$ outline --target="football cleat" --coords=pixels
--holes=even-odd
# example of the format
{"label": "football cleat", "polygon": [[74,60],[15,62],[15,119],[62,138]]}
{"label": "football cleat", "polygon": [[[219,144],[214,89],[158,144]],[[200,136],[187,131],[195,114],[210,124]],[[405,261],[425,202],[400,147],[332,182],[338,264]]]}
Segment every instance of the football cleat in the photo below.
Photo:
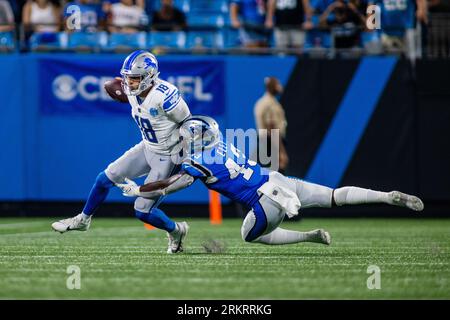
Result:
{"label": "football cleat", "polygon": [[309,232],[308,231],[309,235],[308,241],[311,242],[321,243],[323,244],[330,245],[331,243],[331,238],[330,234],[326,231],[322,229],[318,229]]}
{"label": "football cleat", "polygon": [[424,209],[424,205],[422,201],[418,197],[410,195],[397,191],[393,191],[389,193],[389,195],[390,203],[394,205],[399,206],[406,207],[415,211],[421,211]]}
{"label": "football cleat", "polygon": [[91,221],[91,216],[88,217],[90,218],[84,218],[82,213],[81,213],[76,216],[71,218],[70,218],[65,219],[55,222],[51,225],[53,230],[62,233],[69,231],[77,230],[78,231],[86,231],[89,229]]}
{"label": "football cleat", "polygon": [[185,236],[187,235],[189,227],[187,223],[186,222],[182,222],[178,223],[179,222],[176,223],[178,230],[178,232],[174,235],[168,233],[168,246],[167,253],[171,254],[181,252],[183,251],[182,241]]}

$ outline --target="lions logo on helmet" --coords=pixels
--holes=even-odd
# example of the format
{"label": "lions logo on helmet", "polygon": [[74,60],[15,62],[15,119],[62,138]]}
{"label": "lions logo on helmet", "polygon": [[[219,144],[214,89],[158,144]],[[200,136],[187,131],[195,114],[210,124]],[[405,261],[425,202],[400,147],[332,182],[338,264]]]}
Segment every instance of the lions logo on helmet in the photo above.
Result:
{"label": "lions logo on helmet", "polygon": [[120,73],[123,78],[123,86],[124,92],[128,95],[138,95],[149,88],[158,77],[159,73],[158,68],[158,63],[156,57],[148,51],[140,50],[132,53],[125,59]]}
{"label": "lions logo on helmet", "polygon": [[179,129],[180,135],[183,139],[184,145],[188,150],[186,150],[189,154],[200,152],[206,149],[212,148],[221,141],[219,127],[217,123],[213,118],[206,116],[193,116],[186,120]]}

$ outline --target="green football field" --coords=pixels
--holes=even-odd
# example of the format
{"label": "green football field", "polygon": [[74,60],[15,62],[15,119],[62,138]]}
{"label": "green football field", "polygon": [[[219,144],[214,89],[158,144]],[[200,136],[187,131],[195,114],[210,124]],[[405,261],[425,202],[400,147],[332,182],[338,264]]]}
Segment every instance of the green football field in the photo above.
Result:
{"label": "green football field", "polygon": [[[229,219],[219,226],[211,226],[206,219],[188,219],[191,228],[185,243],[185,253],[170,256],[165,253],[167,242],[165,233],[158,230],[148,231],[137,219],[94,219],[90,231],[61,234],[49,230],[52,219],[19,218],[15,219],[3,218],[0,222],[0,299],[30,298],[35,299],[74,298],[127,299],[315,299],[411,299],[450,299],[450,219],[305,219],[301,221],[283,223],[284,228],[306,230],[323,227],[332,234],[332,246],[306,243],[281,246],[269,246],[242,242],[240,235],[240,219]],[[374,276],[366,270],[372,265],[379,266],[381,288],[369,290],[367,286],[368,277]],[[79,267],[81,289],[68,289],[67,282],[73,285],[76,274],[67,274],[69,266]],[[214,241],[218,244],[214,253],[206,252],[204,245]]]}

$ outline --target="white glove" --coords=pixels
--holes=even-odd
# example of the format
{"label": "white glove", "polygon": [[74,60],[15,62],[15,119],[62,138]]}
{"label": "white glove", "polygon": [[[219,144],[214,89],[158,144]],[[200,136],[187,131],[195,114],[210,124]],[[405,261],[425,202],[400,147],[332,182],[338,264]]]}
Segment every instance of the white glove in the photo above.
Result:
{"label": "white glove", "polygon": [[124,196],[129,197],[135,197],[139,196],[140,192],[139,187],[134,181],[127,178],[125,178],[125,182],[127,183],[120,184],[116,184],[116,186],[122,190]]}

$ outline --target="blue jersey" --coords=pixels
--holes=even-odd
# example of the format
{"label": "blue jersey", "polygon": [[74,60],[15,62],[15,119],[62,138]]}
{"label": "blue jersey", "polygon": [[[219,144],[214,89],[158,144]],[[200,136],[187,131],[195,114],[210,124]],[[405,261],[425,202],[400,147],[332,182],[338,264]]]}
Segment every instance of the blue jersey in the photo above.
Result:
{"label": "blue jersey", "polygon": [[182,166],[182,170],[188,174],[203,181],[208,188],[216,191],[226,196],[232,200],[245,204],[251,207],[258,201],[259,197],[257,191],[264,183],[268,181],[268,171],[262,168],[255,162],[247,159],[243,153],[231,144],[220,142],[218,145],[211,149],[192,156],[183,162]]}
{"label": "blue jersey", "polygon": [[244,23],[260,25],[264,24],[266,10],[265,9],[265,4],[263,0],[231,0],[231,3],[236,3],[239,7],[239,12],[241,16]]}
{"label": "blue jersey", "polygon": [[380,6],[381,12],[381,28],[384,33],[391,35],[402,36],[405,29],[414,28],[415,24],[415,18],[416,4],[414,0],[376,0],[374,3]]}
{"label": "blue jersey", "polygon": [[335,0],[311,0],[310,2],[310,6],[319,14],[323,13],[328,7],[331,4],[335,2]]}

